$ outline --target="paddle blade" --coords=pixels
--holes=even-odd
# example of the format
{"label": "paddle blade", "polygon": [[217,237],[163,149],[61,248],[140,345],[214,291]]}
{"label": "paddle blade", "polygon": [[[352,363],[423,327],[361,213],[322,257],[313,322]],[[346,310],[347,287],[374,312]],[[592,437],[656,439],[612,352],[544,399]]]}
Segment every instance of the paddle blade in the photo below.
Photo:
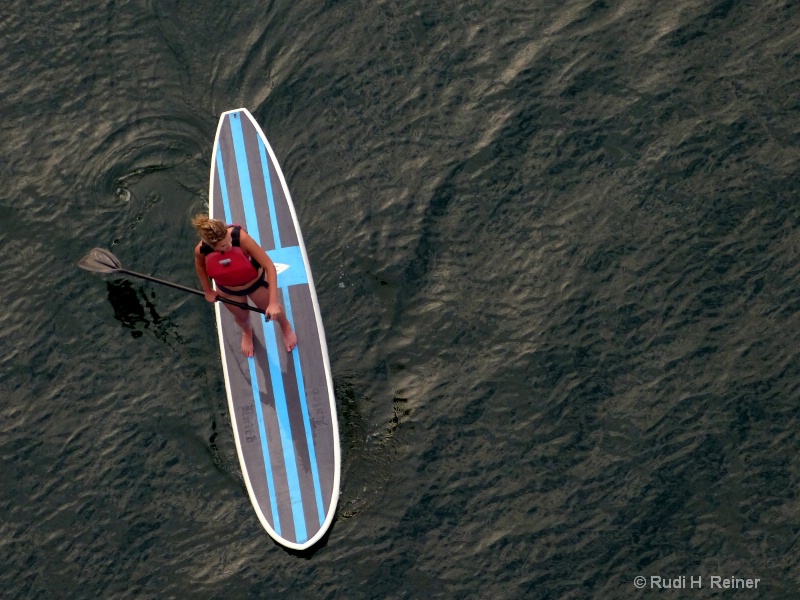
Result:
{"label": "paddle blade", "polygon": [[78,266],[83,269],[94,272],[103,273],[113,273],[122,270],[122,265],[115,255],[109,251],[101,248],[94,248],[88,253],[78,262]]}

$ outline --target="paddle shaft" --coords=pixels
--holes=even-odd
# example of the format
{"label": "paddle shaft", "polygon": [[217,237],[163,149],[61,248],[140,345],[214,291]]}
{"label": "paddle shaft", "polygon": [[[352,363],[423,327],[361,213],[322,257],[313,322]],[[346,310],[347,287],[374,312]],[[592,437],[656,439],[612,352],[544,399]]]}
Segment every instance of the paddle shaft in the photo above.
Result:
{"label": "paddle shaft", "polygon": [[[175,283],[159,279],[155,277],[121,268],[117,268],[117,272],[129,275],[147,280],[180,290],[204,297],[204,292]],[[246,303],[234,301],[220,296],[216,296],[219,301],[258,313],[265,314],[264,310],[250,305]]]}

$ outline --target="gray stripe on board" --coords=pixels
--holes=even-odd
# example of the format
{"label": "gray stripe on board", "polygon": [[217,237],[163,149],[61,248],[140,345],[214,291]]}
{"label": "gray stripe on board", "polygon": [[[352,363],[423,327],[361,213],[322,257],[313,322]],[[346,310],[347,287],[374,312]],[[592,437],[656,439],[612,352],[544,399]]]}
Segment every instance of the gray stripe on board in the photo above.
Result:
{"label": "gray stripe on board", "polygon": [[[239,335],[226,334],[224,342],[231,392],[233,399],[242,399],[246,401],[234,402],[237,430],[243,458],[248,467],[248,478],[255,497],[264,516],[275,530],[266,472],[263,468],[253,468],[264,463],[264,457],[256,409],[253,403],[253,393],[248,362],[241,351]],[[224,331],[229,332],[240,331],[229,310],[221,310]]]}
{"label": "gray stripe on board", "polygon": [[258,383],[263,414],[277,500],[282,528],[282,537],[291,541],[296,541],[296,534],[293,515],[290,507],[291,503],[287,471],[283,458],[283,452],[277,416],[265,341],[265,329],[270,333],[273,325],[269,324],[265,327],[254,324],[254,354],[256,362]]}
{"label": "gray stripe on board", "polygon": [[[251,121],[246,117],[240,119],[242,126],[242,130],[247,158],[251,186],[253,191],[254,198],[267,198],[267,193],[261,163],[259,147],[260,138]],[[266,250],[271,250],[276,247],[270,215],[268,210],[257,210],[258,229],[261,237],[261,246]]]}
{"label": "gray stripe on board", "polygon": [[325,370],[320,366],[324,364],[320,342],[321,336],[318,327],[308,284],[289,287],[289,292],[295,323],[295,331],[298,337],[298,347],[303,347],[300,356],[302,370],[304,375],[306,396],[313,437],[324,506],[322,511],[327,514],[333,491],[333,479],[335,470],[334,443],[332,432],[332,419],[327,380]]}

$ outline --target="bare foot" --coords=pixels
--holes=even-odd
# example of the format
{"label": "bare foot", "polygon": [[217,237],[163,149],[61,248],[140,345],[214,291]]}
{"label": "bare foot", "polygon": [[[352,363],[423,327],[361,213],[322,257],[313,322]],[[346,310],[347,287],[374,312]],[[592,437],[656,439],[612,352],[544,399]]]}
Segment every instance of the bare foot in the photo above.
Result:
{"label": "bare foot", "polygon": [[280,323],[283,335],[285,346],[286,352],[291,352],[297,345],[297,337],[290,324],[287,319],[282,323]]}
{"label": "bare foot", "polygon": [[252,357],[254,355],[253,334],[252,328],[248,330],[243,330],[241,345],[241,349],[244,355],[248,357]]}

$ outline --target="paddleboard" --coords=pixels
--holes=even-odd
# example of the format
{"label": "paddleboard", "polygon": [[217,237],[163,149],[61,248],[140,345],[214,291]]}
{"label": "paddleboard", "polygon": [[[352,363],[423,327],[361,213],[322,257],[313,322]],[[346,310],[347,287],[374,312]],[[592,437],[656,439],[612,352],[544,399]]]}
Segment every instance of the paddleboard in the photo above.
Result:
{"label": "paddleboard", "polygon": [[280,301],[299,339],[296,349],[286,353],[280,326],[253,312],[255,356],[248,359],[241,351],[241,331],[230,312],[219,302],[215,304],[218,333],[231,420],[240,463],[249,496],[260,522],[271,537],[286,547],[299,550],[311,547],[324,535],[333,520],[339,493],[340,451],[336,408],[325,335],[306,250],[288,187],[272,149],[259,125],[247,109],[241,108],[221,114],[213,148],[209,194],[210,216],[243,227],[266,251],[276,266]]}

